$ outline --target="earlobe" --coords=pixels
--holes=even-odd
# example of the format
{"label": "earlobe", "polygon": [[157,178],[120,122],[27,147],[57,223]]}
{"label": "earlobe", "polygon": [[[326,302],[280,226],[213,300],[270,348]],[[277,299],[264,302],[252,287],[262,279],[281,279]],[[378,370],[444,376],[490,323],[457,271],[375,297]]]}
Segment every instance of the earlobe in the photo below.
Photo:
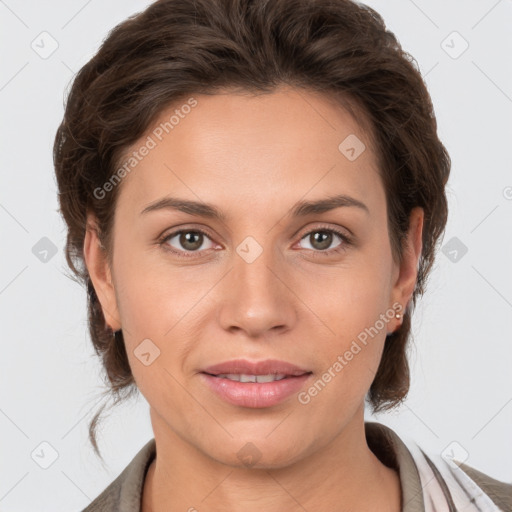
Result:
{"label": "earlobe", "polygon": [[114,332],[121,328],[116,296],[110,267],[108,263],[107,254],[98,236],[97,225],[96,221],[92,215],[88,215],[86,231],[83,248],[84,259],[89,275],[97,296],[102,308],[106,323]]}

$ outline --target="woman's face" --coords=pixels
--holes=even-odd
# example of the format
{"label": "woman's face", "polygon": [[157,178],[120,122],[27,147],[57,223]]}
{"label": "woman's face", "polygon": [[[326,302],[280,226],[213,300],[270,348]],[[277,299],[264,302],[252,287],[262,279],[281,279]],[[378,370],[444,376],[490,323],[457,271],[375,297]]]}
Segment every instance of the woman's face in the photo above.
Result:
{"label": "woman's face", "polygon": [[[111,274],[103,261],[93,232],[88,232],[85,245],[88,266],[110,327],[122,328],[129,361],[138,387],[149,403],[155,435],[185,442],[209,457],[231,465],[284,466],[326,448],[343,430],[362,423],[364,399],[377,371],[386,335],[399,327],[392,306],[405,307],[413,290],[421,244],[421,210],[415,210],[410,232],[411,250],[406,251],[401,267],[392,260],[384,189],[378,173],[376,157],[366,134],[348,113],[317,94],[280,88],[271,94],[256,96],[239,94],[199,95],[167,110],[128,153],[138,161],[122,180],[113,229],[113,263]],[[271,383],[235,382],[230,378],[209,376],[204,373],[251,373],[251,368],[211,369],[215,365],[241,359],[252,364],[271,359],[299,367],[301,378],[284,367],[252,368],[254,374],[284,373],[287,378]],[[207,204],[209,208],[170,206],[171,200]],[[309,204],[336,198],[315,209]],[[347,196],[345,207],[338,196]]]}

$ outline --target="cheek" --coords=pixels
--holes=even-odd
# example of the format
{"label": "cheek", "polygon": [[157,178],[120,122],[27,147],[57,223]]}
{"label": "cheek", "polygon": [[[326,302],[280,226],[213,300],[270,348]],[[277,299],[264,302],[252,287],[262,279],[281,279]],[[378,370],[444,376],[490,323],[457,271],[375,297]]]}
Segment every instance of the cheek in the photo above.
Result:
{"label": "cheek", "polygon": [[[295,301],[294,294],[305,304],[295,303],[299,322],[309,334],[304,336],[304,344],[308,344],[312,338],[320,349],[315,355],[325,368],[331,368],[341,355],[344,361],[343,379],[349,379],[356,394],[360,394],[365,385],[371,383],[372,371],[376,371],[386,334],[386,326],[375,334],[375,324],[388,306],[389,284],[387,247],[381,240],[367,245],[364,250],[352,251],[339,266],[305,265],[292,272],[288,267],[288,284],[295,293],[288,296],[290,301]],[[140,381],[145,377],[144,369],[134,352],[145,339],[153,340],[161,353],[157,362],[174,373],[186,359],[187,354],[201,338],[201,332],[207,332],[208,322],[215,318],[215,309],[222,300],[223,287],[226,283],[215,286],[225,271],[219,267],[214,271],[212,266],[179,267],[170,263],[155,249],[143,251],[130,250],[118,239],[119,250],[115,255],[116,295],[128,354],[135,378]]]}
{"label": "cheek", "polygon": [[[311,278],[303,289],[309,308],[322,319],[326,327],[325,332],[330,332],[333,339],[337,337],[346,341],[356,337],[367,328],[371,328],[388,309],[391,290],[390,273],[390,255],[384,250],[359,251],[346,260],[342,266],[323,271],[323,275],[313,283]],[[382,330],[381,321],[377,326]],[[386,327],[383,331],[385,337],[387,331]]]}
{"label": "cheek", "polygon": [[[204,294],[214,283],[209,284],[205,277],[169,264],[163,257],[155,257],[155,253],[119,251],[119,255],[115,261],[116,293],[126,349],[133,375],[143,395],[154,394],[155,390],[168,388],[174,385],[171,375],[181,375],[183,363],[204,329]],[[143,359],[154,361],[147,366],[143,363]]]}
{"label": "cheek", "polygon": [[[336,423],[352,415],[360,405],[373,381],[380,363],[390,317],[386,317],[386,310],[378,288],[366,287],[359,279],[357,301],[353,296],[349,299],[341,293],[330,305],[324,306],[322,317],[329,326],[330,333],[317,337],[315,354],[322,362],[321,369],[312,385],[299,398],[301,404],[309,404],[317,417],[325,416],[328,410],[329,421]],[[335,409],[340,414],[332,414]]]}
{"label": "cheek", "polygon": [[364,395],[373,380],[379,364],[384,344],[394,313],[390,307],[389,298],[391,293],[389,270],[391,255],[385,242],[379,248],[374,246],[372,251],[358,251],[343,268],[333,269],[328,277],[322,280],[324,287],[310,286],[308,296],[308,306],[322,321],[322,335],[317,338],[320,344],[324,367],[328,373],[323,380],[333,382],[332,391],[347,397]]}
{"label": "cheek", "polygon": [[135,248],[131,251],[120,251],[115,262],[116,278],[117,300],[123,327],[138,337],[160,338],[164,337],[177,321],[185,315],[193,302],[198,300],[202,289],[200,283],[196,285],[188,278],[192,275],[188,272],[186,278],[183,270],[166,262],[165,258],[158,254],[159,249],[153,248],[144,250]]}

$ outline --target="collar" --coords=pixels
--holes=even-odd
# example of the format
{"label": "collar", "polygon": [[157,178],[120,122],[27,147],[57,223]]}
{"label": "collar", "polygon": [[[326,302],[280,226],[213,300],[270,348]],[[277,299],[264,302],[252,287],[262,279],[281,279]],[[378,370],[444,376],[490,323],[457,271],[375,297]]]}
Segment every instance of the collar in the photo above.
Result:
{"label": "collar", "polygon": [[[400,478],[402,493],[402,512],[425,512],[421,481],[414,459],[406,445],[393,430],[382,424],[375,422],[365,422],[365,430],[368,446],[384,464],[397,470]],[[140,512],[141,506],[141,500],[145,477],[150,464],[156,456],[156,446],[155,439],[151,438],[139,451],[118,477],[86,508],[81,512],[102,512],[118,510],[125,512]]]}

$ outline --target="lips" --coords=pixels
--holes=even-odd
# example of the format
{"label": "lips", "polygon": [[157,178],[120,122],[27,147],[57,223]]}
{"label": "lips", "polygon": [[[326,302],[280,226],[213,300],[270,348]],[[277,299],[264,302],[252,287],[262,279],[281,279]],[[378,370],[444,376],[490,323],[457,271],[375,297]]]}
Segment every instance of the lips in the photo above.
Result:
{"label": "lips", "polygon": [[249,408],[266,408],[280,404],[302,389],[311,377],[312,372],[287,362],[275,360],[267,360],[254,363],[246,360],[233,360],[208,367],[200,372],[202,381],[210,390],[224,401],[237,406]]}
{"label": "lips", "polygon": [[214,376],[218,378],[223,378],[237,382],[248,383],[264,383],[277,381],[291,377],[284,374],[266,374],[262,375],[246,374],[219,374]]}
{"label": "lips", "polygon": [[242,359],[238,359],[221,363],[205,368],[203,372],[213,376],[217,376],[221,375],[226,376],[235,375],[258,376],[270,376],[268,375],[289,377],[294,376],[299,376],[312,372],[287,362],[270,359],[258,362],[252,362]]}

